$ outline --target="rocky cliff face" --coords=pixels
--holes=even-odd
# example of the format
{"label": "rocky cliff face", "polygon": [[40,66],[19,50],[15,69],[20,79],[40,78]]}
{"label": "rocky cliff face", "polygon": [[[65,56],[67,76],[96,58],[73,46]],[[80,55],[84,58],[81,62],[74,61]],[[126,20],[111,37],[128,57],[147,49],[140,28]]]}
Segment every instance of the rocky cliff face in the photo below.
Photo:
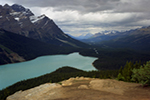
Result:
{"label": "rocky cliff face", "polygon": [[85,44],[74,39],[73,39],[67,35],[63,33],[63,31],[55,24],[53,20],[47,17],[46,15],[36,16],[28,9],[20,5],[16,4],[10,6],[6,4],[7,5],[1,6],[0,4],[0,28],[2,28],[8,31],[16,33],[30,38],[37,39],[44,42],[48,43],[55,44],[62,46],[66,46],[81,47]]}

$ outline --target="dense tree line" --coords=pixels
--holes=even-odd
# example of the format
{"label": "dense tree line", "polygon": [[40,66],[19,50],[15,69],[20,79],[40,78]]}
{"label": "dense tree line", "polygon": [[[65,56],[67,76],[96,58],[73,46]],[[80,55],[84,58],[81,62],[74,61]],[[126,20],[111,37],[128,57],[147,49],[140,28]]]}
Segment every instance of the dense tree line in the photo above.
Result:
{"label": "dense tree line", "polygon": [[118,80],[120,80],[130,82],[133,74],[132,70],[135,68],[136,69],[140,67],[141,66],[141,62],[140,61],[135,63],[134,63],[130,61],[131,62],[127,61],[125,65],[125,66],[120,68],[118,76]]}
{"label": "dense tree line", "polygon": [[150,61],[147,61],[146,64],[142,64],[141,66],[141,62],[138,62],[134,63],[130,61],[131,62],[126,62],[126,65],[125,66],[120,68],[119,73],[117,79],[120,80],[128,82],[133,82],[140,83],[144,86],[145,85],[150,85]]}
{"label": "dense tree line", "polygon": [[99,58],[97,60],[93,62],[93,64],[97,69],[102,70],[116,70],[120,69],[120,67],[125,65],[126,63],[126,61],[136,62],[137,61],[141,61],[142,64],[146,63],[145,62],[150,60],[150,55],[149,53],[145,53],[136,51],[129,49],[113,49],[109,48],[111,49],[105,48],[96,48],[96,49],[98,53],[97,54],[93,48],[89,49],[87,49],[80,51],[80,54],[84,56],[90,56]]}
{"label": "dense tree line", "polygon": [[118,70],[96,71],[88,71],[90,72],[79,70],[74,68],[68,67],[63,67],[61,68],[60,68],[53,72],[42,76],[30,79],[21,81],[0,91],[0,100],[5,100],[7,96],[8,96],[18,91],[22,90],[26,90],[45,83],[49,82],[56,83],[70,78],[71,77],[82,77],[80,76],[95,78],[116,78],[118,74]]}
{"label": "dense tree line", "polygon": [[145,64],[141,64],[141,62],[136,62],[134,63],[130,61],[127,61],[125,65],[118,70],[99,70],[89,71],[85,71],[70,67],[67,66],[60,68],[53,72],[48,74],[42,75],[42,76],[30,79],[21,81],[14,84],[13,85],[6,88],[0,91],[0,100],[5,100],[7,96],[8,96],[18,91],[22,90],[26,90],[40,85],[46,83],[50,82],[52,83],[56,83],[65,80],[69,79],[71,77],[82,77],[80,76],[87,77],[95,78],[106,79],[108,78],[113,79],[117,79],[122,81],[131,82],[142,83],[143,85],[147,84],[150,85],[150,61]]}

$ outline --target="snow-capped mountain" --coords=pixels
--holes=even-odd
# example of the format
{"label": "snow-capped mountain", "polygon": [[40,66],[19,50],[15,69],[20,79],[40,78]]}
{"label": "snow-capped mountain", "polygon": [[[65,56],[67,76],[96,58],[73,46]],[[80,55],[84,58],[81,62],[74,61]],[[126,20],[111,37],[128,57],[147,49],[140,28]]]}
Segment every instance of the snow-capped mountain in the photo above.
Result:
{"label": "snow-capped mountain", "polygon": [[102,31],[97,33],[93,35],[94,37],[99,36],[107,35],[114,34],[118,33],[120,31],[110,30],[104,30],[106,31]]}
{"label": "snow-capped mountain", "polygon": [[101,32],[96,33],[90,37],[86,39],[82,39],[83,42],[88,43],[93,43],[102,41],[106,40],[110,40],[117,37],[120,32],[118,31],[113,30],[109,31],[110,30],[106,30]]}
{"label": "snow-capped mountain", "polygon": [[73,38],[78,40],[87,39],[93,36],[93,34],[89,33],[85,34],[82,34],[78,36],[76,36],[68,35],[71,36]]}
{"label": "snow-capped mountain", "polygon": [[11,6],[7,4],[3,5],[5,6],[0,5],[0,28],[2,28],[8,31],[16,33],[30,38],[37,39],[44,42],[53,44],[61,46],[66,46],[81,47],[85,45],[85,44],[74,39],[73,39],[69,36],[63,33],[63,31],[55,24],[53,20],[47,17],[46,15],[36,16],[28,9],[20,5],[16,4],[15,4]]}

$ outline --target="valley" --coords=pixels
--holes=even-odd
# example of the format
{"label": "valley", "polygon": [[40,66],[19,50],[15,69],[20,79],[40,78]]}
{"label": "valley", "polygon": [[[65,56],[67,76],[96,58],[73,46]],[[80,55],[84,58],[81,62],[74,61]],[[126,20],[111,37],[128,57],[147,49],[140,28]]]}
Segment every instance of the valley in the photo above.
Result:
{"label": "valley", "polygon": [[[145,62],[149,60],[150,51],[149,42],[150,44],[149,35],[149,27],[145,27],[128,31],[121,32],[117,31],[103,31],[105,32],[94,34],[96,35],[87,34],[88,39],[83,38],[85,37],[80,38],[80,41],[73,38],[66,34],[55,24],[53,20],[47,17],[46,15],[36,16],[28,9],[20,5],[16,4],[11,6],[7,4],[0,8],[1,12],[0,15],[2,16],[0,19],[0,41],[1,55],[2,55],[1,59],[0,64],[5,64],[19,62],[26,61],[37,58],[37,57],[46,55],[67,54],[75,52],[79,52],[81,55],[95,57],[100,58],[93,63],[96,68],[100,70],[101,69],[117,69],[124,65],[126,61],[134,61],[132,62],[138,61]],[[18,55],[17,57],[23,59],[18,59],[12,55],[14,55]]]}
{"label": "valley", "polygon": [[109,78],[120,80],[128,82],[136,82],[140,84],[141,80],[132,80],[133,70],[135,68],[144,68],[146,65],[149,66],[150,54],[150,26],[143,27],[126,31],[109,31],[105,30],[105,31],[94,34],[84,34],[78,37],[72,36],[63,32],[54,21],[44,14],[37,16],[29,9],[17,4],[10,5],[6,4],[4,6],[0,5],[0,87],[0,99],[4,100],[8,96],[18,91],[30,89],[34,87],[48,82],[52,83],[56,82],[56,83],[70,78],[71,77],[77,77],[82,76],[86,77],[106,79]]}

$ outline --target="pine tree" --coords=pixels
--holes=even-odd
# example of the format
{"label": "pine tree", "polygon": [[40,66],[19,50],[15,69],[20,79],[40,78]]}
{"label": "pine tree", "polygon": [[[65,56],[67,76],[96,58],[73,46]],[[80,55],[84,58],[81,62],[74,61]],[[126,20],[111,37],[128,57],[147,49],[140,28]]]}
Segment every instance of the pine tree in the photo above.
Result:
{"label": "pine tree", "polygon": [[135,68],[139,68],[141,66],[141,62],[136,61],[136,62],[134,65],[131,61],[129,62],[127,61],[124,67],[121,66],[120,70],[119,68],[119,73],[117,79],[120,80],[125,81],[129,81],[127,82],[131,81],[132,76],[133,72],[131,71]]}
{"label": "pine tree", "polygon": [[138,67],[139,69],[141,65],[141,61],[138,62],[137,60],[133,67],[137,69]]}
{"label": "pine tree", "polygon": [[130,81],[132,73],[133,64],[130,60],[130,62],[127,61],[125,66],[124,67],[122,71],[122,76],[124,77],[124,81]]}
{"label": "pine tree", "polygon": [[133,72],[132,79],[131,80],[135,82],[138,82],[143,84],[143,86],[147,84],[148,85],[150,85],[150,61],[148,61],[145,65],[140,67],[139,69],[135,69],[135,68],[131,71]]}

